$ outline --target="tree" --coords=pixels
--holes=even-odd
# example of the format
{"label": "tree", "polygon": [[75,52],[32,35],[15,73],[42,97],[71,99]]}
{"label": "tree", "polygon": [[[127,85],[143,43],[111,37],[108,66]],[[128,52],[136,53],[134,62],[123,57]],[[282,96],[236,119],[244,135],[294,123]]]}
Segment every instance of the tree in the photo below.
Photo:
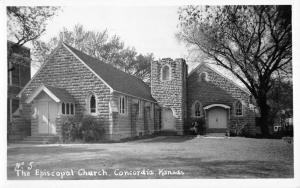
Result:
{"label": "tree", "polygon": [[[57,13],[60,8],[58,7],[39,6],[35,7],[23,6],[8,6],[7,9],[7,29],[8,38],[16,42],[12,45],[9,45],[8,54],[8,60],[10,60],[14,50],[22,46],[29,41],[33,41],[40,37],[45,30],[46,22],[50,19]],[[10,68],[9,71],[13,70],[13,68]]]}
{"label": "tree", "polygon": [[286,112],[293,113],[293,96],[290,94],[293,93],[293,87],[292,82],[288,79],[283,78],[279,76],[271,80],[272,84],[272,86],[269,93],[268,94],[268,103],[270,107],[270,115],[272,118],[272,120],[278,119],[281,116],[279,115],[286,114],[282,112]]}
{"label": "tree", "polygon": [[100,32],[94,31],[88,31],[84,29],[82,25],[75,25],[72,31],[70,31],[65,28],[59,33],[57,37],[51,38],[49,42],[39,41],[35,41],[33,44],[34,48],[33,53],[38,62],[44,62],[54,48],[58,45],[59,41],[63,41],[68,44],[89,55],[105,62],[111,64],[115,67],[127,73],[135,76],[147,82],[151,81],[150,80],[150,71],[151,63],[154,59],[153,54],[141,55],[143,54],[138,54],[134,48],[126,47],[118,35],[114,35],[110,37],[106,29]]}
{"label": "tree", "polygon": [[276,76],[276,72],[280,71],[290,74],[292,57],[291,6],[277,6],[272,6],[187,6],[179,8],[179,26],[180,30],[177,34],[178,38],[190,47],[195,47],[210,58],[218,65],[230,71],[235,77],[241,81],[254,97],[259,108],[261,117],[260,125],[262,130],[263,135],[267,136],[269,133],[268,128],[269,114],[270,108],[267,103],[267,97],[272,85],[271,79]]}

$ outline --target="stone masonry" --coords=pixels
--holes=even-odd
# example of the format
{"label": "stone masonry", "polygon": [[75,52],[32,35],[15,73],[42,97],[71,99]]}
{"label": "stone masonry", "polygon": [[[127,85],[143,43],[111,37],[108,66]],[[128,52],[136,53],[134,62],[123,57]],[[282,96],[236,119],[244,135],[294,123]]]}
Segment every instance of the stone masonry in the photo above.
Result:
{"label": "stone masonry", "polygon": [[91,93],[95,93],[97,100],[97,114],[94,118],[101,120],[106,130],[108,129],[110,124],[109,109],[109,102],[111,98],[110,89],[103,83],[76,58],[64,47],[60,45],[51,56],[51,57],[45,65],[41,68],[39,73],[34,77],[29,85],[22,94],[21,99],[21,116],[26,119],[32,122],[31,127],[33,135],[35,132],[36,120],[32,119],[32,114],[33,110],[31,104],[27,104],[23,101],[37,88],[42,84],[45,84],[60,88],[64,88],[66,90],[74,97],[75,101],[75,115],[78,117],[86,115],[86,103],[87,97]]}
{"label": "stone masonry", "polygon": [[[169,58],[166,58],[159,61],[152,62],[151,67],[151,94],[157,101],[162,108],[171,108],[176,119],[176,130],[177,134],[182,135],[184,132],[184,126],[186,119],[186,86],[187,66],[184,59],[179,59],[173,60]],[[164,65],[169,65],[171,68],[171,79],[169,80],[162,81],[161,76],[161,70]]]}
{"label": "stone masonry", "polygon": [[[208,66],[203,64],[203,65],[197,67],[188,77],[188,104],[188,127],[190,127],[192,123],[195,119],[192,114],[192,107],[193,103],[197,100],[202,103],[202,107],[213,104],[222,104],[230,106],[230,115],[229,119],[228,126],[233,126],[239,124],[249,124],[248,131],[250,134],[254,135],[256,130],[255,123],[255,112],[251,107],[250,98],[251,94],[242,89],[235,84],[230,80],[221,75],[214,70]],[[243,110],[244,114],[240,117],[235,116],[234,111],[234,102],[238,100],[241,101],[243,105]],[[207,81],[201,80],[201,73],[205,72],[207,73]],[[207,118],[206,121],[207,124]]]}
{"label": "stone masonry", "polygon": [[[151,63],[151,95],[156,101],[151,101],[116,91],[113,90],[90,70],[62,44],[53,51],[51,56],[36,75],[32,79],[23,92],[20,99],[21,104],[20,106],[18,119],[14,119],[15,122],[28,122],[31,126],[31,135],[38,134],[38,117],[33,116],[34,106],[30,104],[25,103],[25,100],[38,88],[43,84],[64,89],[74,98],[75,108],[75,115],[64,115],[60,113],[57,115],[56,122],[58,136],[61,136],[61,129],[62,119],[67,116],[73,116],[79,118],[90,114],[87,111],[88,97],[93,93],[96,98],[96,113],[92,116],[101,122],[105,130],[105,138],[111,140],[117,140],[153,134],[160,132],[162,125],[162,111],[165,109],[172,110],[175,123],[175,132],[179,135],[184,134],[191,126],[192,122],[196,120],[192,115],[192,108],[195,101],[201,102],[202,108],[212,104],[222,104],[230,107],[228,121],[228,128],[234,125],[241,124],[249,124],[248,130],[251,134],[255,134],[255,114],[250,101],[250,94],[246,91],[208,66],[204,65],[199,66],[188,75],[186,63],[184,59],[177,59],[165,58]],[[243,105],[243,116],[236,117],[234,113],[234,104],[237,100],[241,101]],[[126,114],[119,114],[119,99],[124,96],[126,97]],[[168,65],[170,72],[170,79],[162,80],[162,69]],[[203,72],[207,73],[207,80],[203,81],[200,76]],[[24,127],[28,133],[28,128]]]}
{"label": "stone masonry", "polygon": [[[25,100],[42,84],[64,89],[75,99],[75,115],[68,115],[58,114],[56,121],[56,128],[58,136],[61,137],[61,128],[62,120],[66,117],[77,117],[80,121],[80,117],[88,116],[87,109],[87,99],[92,92],[96,97],[96,109],[97,114],[92,116],[101,122],[105,130],[105,139],[112,140],[116,140],[143,135],[152,134],[158,131],[158,116],[154,116],[155,112],[154,109],[157,109],[157,104],[137,98],[116,92],[111,92],[110,88],[97,77],[90,70],[62,45],[60,45],[53,53],[47,63],[41,67],[40,71],[37,74],[31,81],[22,94],[21,99],[20,121],[27,122],[31,122],[31,135],[38,135],[38,117],[33,115],[34,109],[34,105],[25,103]],[[126,114],[121,115],[118,111],[119,96],[126,96],[127,105]],[[133,101],[139,101],[141,102],[141,106],[140,115],[133,121],[131,110],[134,105]],[[149,110],[149,117],[145,118],[144,109]],[[135,122],[135,128],[132,127],[133,122]]]}

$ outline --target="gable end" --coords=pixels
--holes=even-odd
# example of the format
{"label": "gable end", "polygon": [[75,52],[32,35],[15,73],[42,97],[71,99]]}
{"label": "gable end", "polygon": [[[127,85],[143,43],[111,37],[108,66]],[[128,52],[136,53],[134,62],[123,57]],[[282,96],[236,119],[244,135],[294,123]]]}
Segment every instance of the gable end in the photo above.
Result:
{"label": "gable end", "polygon": [[228,77],[224,75],[219,71],[215,69],[208,65],[206,65],[202,63],[199,65],[188,74],[188,77],[192,75],[195,71],[199,69],[203,66],[204,66],[217,74],[225,79],[229,82],[231,83],[242,91],[249,95],[250,97],[251,93],[248,90],[242,87],[236,83],[232,80],[228,78]]}
{"label": "gable end", "polygon": [[114,91],[112,87],[106,82],[96,73],[81,59],[71,50],[63,43],[62,45],[75,57],[87,68],[98,78],[108,87],[110,88],[110,92],[112,93]]}

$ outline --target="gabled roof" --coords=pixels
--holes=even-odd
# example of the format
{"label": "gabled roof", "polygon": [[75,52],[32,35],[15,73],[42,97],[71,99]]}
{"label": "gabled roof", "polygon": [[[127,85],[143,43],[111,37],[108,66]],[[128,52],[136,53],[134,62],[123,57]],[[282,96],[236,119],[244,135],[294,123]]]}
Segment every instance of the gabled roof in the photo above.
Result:
{"label": "gabled roof", "polygon": [[144,99],[155,102],[155,100],[152,96],[150,87],[147,85],[140,79],[126,73],[104,62],[90,56],[64,43],[64,46],[68,49],[80,60],[85,64],[99,77],[109,86],[115,91]]}
{"label": "gabled roof", "polygon": [[192,70],[188,75],[188,78],[191,74],[192,76],[192,73],[199,69],[200,69],[200,67],[204,66],[213,71],[230,82],[231,83],[236,86],[243,91],[248,94],[251,95],[250,91],[246,88],[243,88],[243,87],[239,85],[235,82],[223,74],[219,71],[212,67],[207,64],[203,63],[200,63],[197,67]]}
{"label": "gabled roof", "polygon": [[51,98],[56,102],[74,102],[74,98],[64,89],[51,86],[46,85],[42,85],[34,91],[26,100],[25,102],[27,103],[31,103],[41,92],[44,92]]}
{"label": "gabled roof", "polygon": [[[144,83],[141,79],[128,74],[104,62],[90,56],[64,43],[60,43],[51,54],[52,57],[58,49],[62,46],[64,47],[72,54],[81,62],[105,84],[110,88],[112,92],[116,92],[127,95],[132,96],[143,99],[148,101],[157,102],[152,96],[150,87]],[[17,96],[21,98],[21,95],[30,84],[34,78],[38,75],[41,69],[48,63],[49,56],[46,61],[33,77],[20,92]]]}

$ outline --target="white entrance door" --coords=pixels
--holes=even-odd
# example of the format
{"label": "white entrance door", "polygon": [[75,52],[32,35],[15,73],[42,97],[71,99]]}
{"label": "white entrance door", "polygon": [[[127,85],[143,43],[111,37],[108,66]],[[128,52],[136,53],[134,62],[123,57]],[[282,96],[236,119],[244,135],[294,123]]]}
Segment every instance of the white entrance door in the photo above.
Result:
{"label": "white entrance door", "polygon": [[38,133],[41,134],[48,134],[49,131],[48,122],[49,124],[48,119],[48,102],[46,102],[40,101],[38,104]]}
{"label": "white entrance door", "polygon": [[219,129],[223,129],[227,128],[227,111],[225,109],[221,108],[212,108],[214,109],[210,109],[208,113],[208,118],[209,128]]}
{"label": "white entrance door", "polygon": [[52,102],[52,101],[48,103],[49,107],[49,133],[52,134],[56,134],[56,118],[58,114],[58,104],[54,102]]}
{"label": "white entrance door", "polygon": [[175,117],[174,119],[173,113],[171,109],[164,109],[162,112],[162,129],[167,130],[175,130]]}
{"label": "white entrance door", "polygon": [[38,133],[41,134],[56,134],[56,126],[55,121],[57,116],[58,110],[58,104],[54,102],[39,101],[38,104],[38,112],[39,110],[38,119]]}

